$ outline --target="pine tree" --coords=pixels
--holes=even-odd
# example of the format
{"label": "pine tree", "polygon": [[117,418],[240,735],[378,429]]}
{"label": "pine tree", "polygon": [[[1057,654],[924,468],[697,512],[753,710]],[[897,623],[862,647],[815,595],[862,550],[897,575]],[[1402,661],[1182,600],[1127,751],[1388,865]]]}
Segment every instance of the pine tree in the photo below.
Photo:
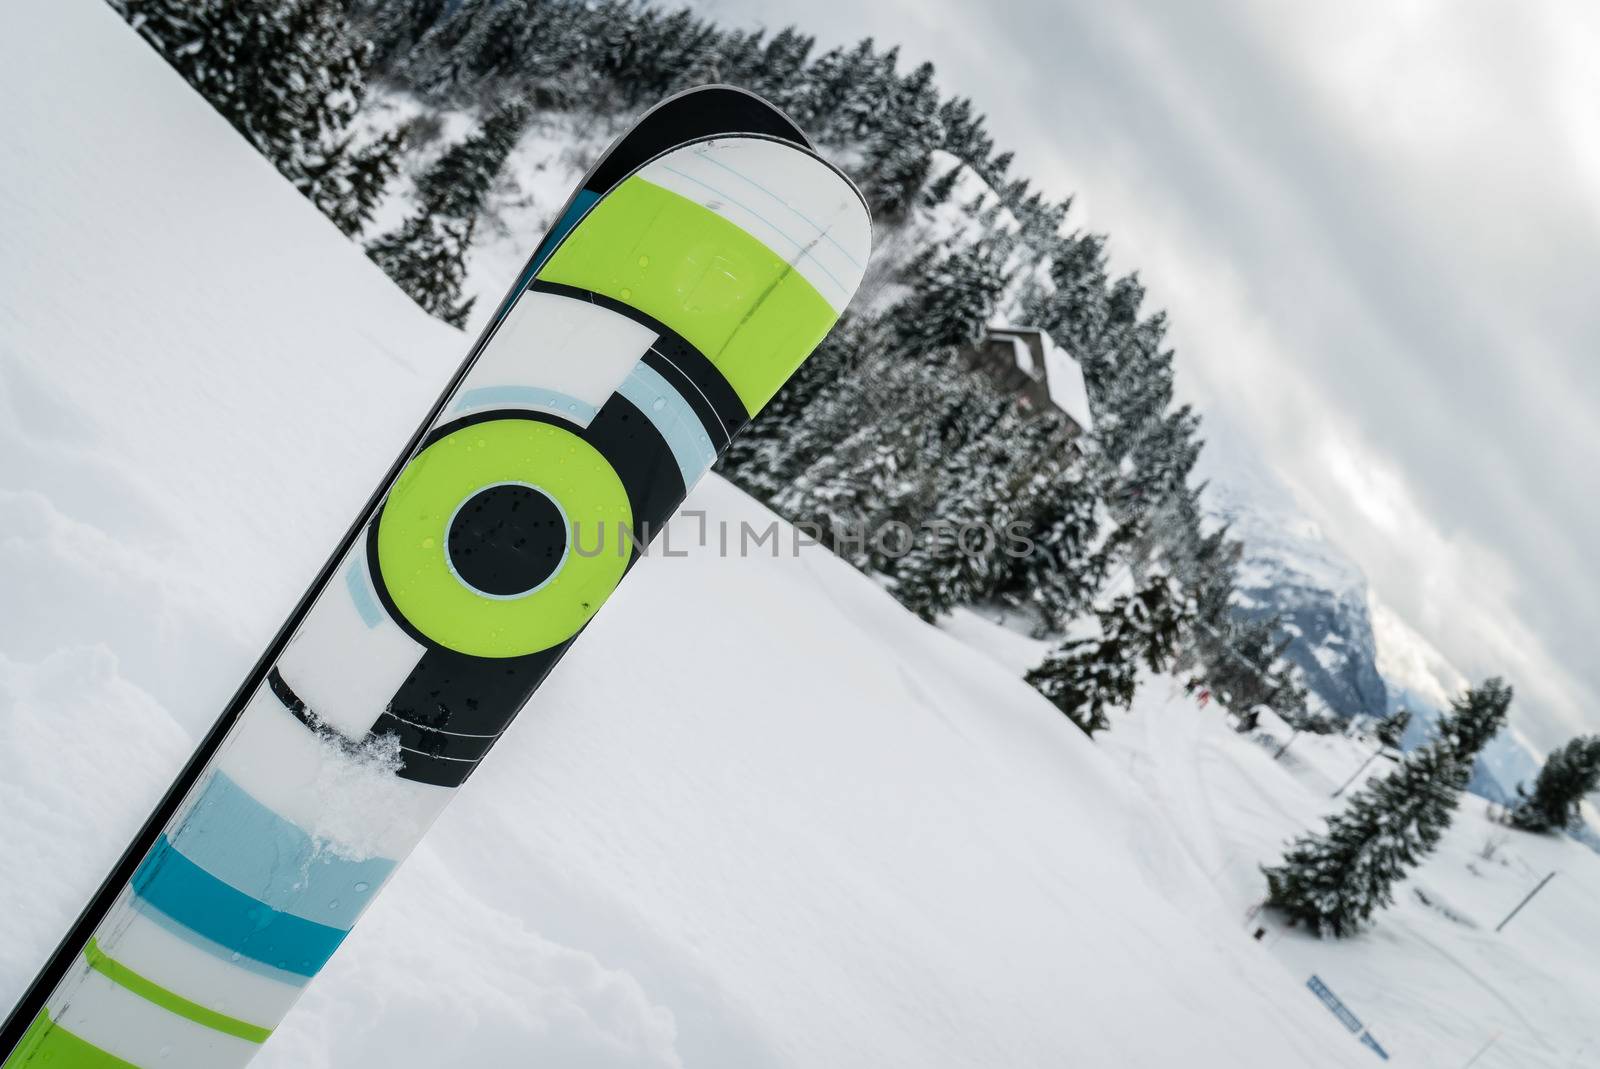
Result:
{"label": "pine tree", "polygon": [[1037,504],[1068,457],[1064,427],[1052,413],[1030,413],[1012,403],[993,427],[957,452],[947,465],[928,462],[938,473],[934,505],[928,515],[920,518],[921,536],[910,553],[891,570],[896,577],[895,594],[903,604],[930,622],[961,604],[975,604],[996,598],[1015,570],[1019,526],[1025,529],[1037,510]]}
{"label": "pine tree", "polygon": [[1463,763],[1460,773],[1461,786],[1465,787],[1474,760],[1505,724],[1509,707],[1513,697],[1513,689],[1499,677],[1493,677],[1474,687],[1469,687],[1462,695],[1451,702],[1451,713],[1441,721],[1438,731],[1441,737],[1448,739]]}
{"label": "pine tree", "polygon": [[339,0],[117,0],[117,8],[208,102],[312,202],[350,234],[371,208],[362,203],[376,201],[394,168],[392,157],[385,161],[382,143],[352,154],[349,128],[365,96],[371,47],[352,27]]}
{"label": "pine tree", "polygon": [[1376,911],[1393,903],[1393,885],[1435,848],[1449,826],[1476,757],[1504,723],[1512,692],[1500,679],[1491,679],[1452,702],[1452,712],[1440,721],[1433,741],[1406,756],[1396,770],[1353,795],[1344,812],[1328,819],[1325,834],[1300,836],[1288,849],[1280,865],[1262,868],[1268,884],[1267,904],[1289,916],[1291,923],[1305,923],[1320,935],[1343,937],[1358,931]]}
{"label": "pine tree", "polygon": [[215,40],[213,27],[217,14],[217,0],[112,0],[112,7],[181,74],[193,84],[198,71],[207,66]]}
{"label": "pine tree", "polygon": [[1118,596],[1108,608],[1097,612],[1101,638],[1066,642],[1025,678],[1087,735],[1109,727],[1108,710],[1132,707],[1141,664],[1153,672],[1163,672],[1171,665],[1192,615],[1192,607],[1172,580],[1158,574],[1133,596]]}
{"label": "pine tree", "polygon": [[1257,620],[1231,619],[1225,624],[1213,653],[1214,659],[1205,667],[1205,678],[1221,704],[1235,714],[1244,715],[1259,706],[1266,706],[1293,724],[1306,713],[1306,692],[1289,666],[1280,667],[1280,661],[1293,636],[1275,637],[1282,627],[1281,620],[1274,616]]}
{"label": "pine tree", "polygon": [[374,62],[380,69],[389,70],[398,59],[407,55],[445,16],[452,0],[360,0],[354,13],[374,49]]}
{"label": "pine tree", "polygon": [[454,326],[464,327],[476,298],[462,299],[467,253],[479,218],[496,179],[519,135],[528,113],[521,103],[510,103],[495,110],[475,133],[447,150],[416,180],[418,209],[395,230],[376,239],[366,247],[369,257],[424,309]]}
{"label": "pine tree", "polygon": [[1600,735],[1574,738],[1548,755],[1531,792],[1519,787],[1519,801],[1508,816],[1513,826],[1532,832],[1558,831],[1572,826],[1578,819],[1584,796],[1600,788]]}
{"label": "pine tree", "polygon": [[1081,461],[1064,465],[1053,474],[1043,477],[1036,493],[1019,508],[1021,538],[1026,539],[1026,552],[1014,558],[998,593],[1002,600],[1014,607],[1031,611],[1038,620],[1037,635],[1059,632],[1071,618],[1085,611],[1103,584],[1113,561],[1131,531],[1116,534],[1097,545],[1102,523],[1098,477],[1090,463]]}
{"label": "pine tree", "polygon": [[1402,707],[1379,723],[1375,730],[1375,736],[1382,746],[1398,749],[1401,745],[1403,738],[1411,720],[1411,713]]}
{"label": "pine tree", "polygon": [[1263,869],[1268,885],[1267,905],[1286,914],[1292,923],[1304,923],[1321,936],[1343,937],[1356,933],[1374,912],[1393,903],[1393,887],[1438,844],[1452,817],[1460,793],[1453,774],[1458,762],[1450,744],[1440,739],[1411,753],[1390,775],[1369,784],[1352,796],[1344,811],[1328,819],[1325,834],[1300,836],[1288,849],[1281,864]]}
{"label": "pine tree", "polygon": [[372,219],[390,181],[399,173],[401,152],[404,146],[405,132],[397,129],[379,137],[365,147],[348,155],[348,165],[343,175],[345,184],[340,197],[328,209],[329,218],[349,237],[358,237]]}
{"label": "pine tree", "polygon": [[953,349],[972,345],[977,341],[1006,283],[1002,257],[994,247],[974,246],[949,251],[926,265],[913,281],[911,294],[888,314],[894,324],[900,345],[906,353],[925,355],[939,349]]}
{"label": "pine tree", "polygon": [[418,203],[427,211],[461,221],[476,219],[527,122],[528,110],[521,102],[512,102],[494,109],[473,134],[447,149],[415,182]]}
{"label": "pine tree", "polygon": [[927,187],[923,194],[922,203],[925,207],[934,208],[949,201],[964,169],[964,165],[958,160],[955,164],[949,167]]}
{"label": "pine tree", "polygon": [[464,328],[476,298],[460,299],[465,275],[465,258],[472,234],[472,222],[462,223],[423,211],[412,215],[396,230],[384,235],[367,246],[368,256],[423,309],[453,326]]}
{"label": "pine tree", "polygon": [[853,375],[843,389],[809,411],[793,444],[798,451],[782,460],[780,470],[794,472],[791,480],[772,497],[773,508],[791,520],[816,524],[825,540],[857,567],[887,571],[889,562],[906,549],[907,535],[885,526],[891,523],[915,525],[936,488],[929,468],[946,454],[936,446],[941,414],[965,399],[963,377],[944,374],[937,364],[910,359],[897,364],[880,365]]}

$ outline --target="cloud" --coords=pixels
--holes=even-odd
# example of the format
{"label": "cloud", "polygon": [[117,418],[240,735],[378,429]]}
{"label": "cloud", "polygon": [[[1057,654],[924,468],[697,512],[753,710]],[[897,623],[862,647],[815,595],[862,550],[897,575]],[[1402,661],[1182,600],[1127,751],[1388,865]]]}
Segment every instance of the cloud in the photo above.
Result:
{"label": "cloud", "polygon": [[1107,5],[1088,0],[1024,0],[1002,9],[941,0],[754,0],[704,6],[729,22],[798,23],[831,44],[869,35],[935,61],[944,89],[972,96],[1023,172],[1057,194],[1075,193],[1075,222],[1110,235],[1113,266],[1142,273],[1154,305],[1170,310],[1182,392],[1219,417],[1213,426],[1242,428],[1323,526],[1365,569],[1383,598],[1471,676],[1505,673],[1524,696],[1517,715],[1541,745],[1600,721],[1600,662],[1591,649],[1600,624],[1592,553],[1600,543],[1600,359],[1600,309],[1592,282],[1600,254],[1600,67],[1591,62],[1600,34],[1600,10],[1578,4],[1508,5],[1479,0],[1315,5],[1261,3]]}

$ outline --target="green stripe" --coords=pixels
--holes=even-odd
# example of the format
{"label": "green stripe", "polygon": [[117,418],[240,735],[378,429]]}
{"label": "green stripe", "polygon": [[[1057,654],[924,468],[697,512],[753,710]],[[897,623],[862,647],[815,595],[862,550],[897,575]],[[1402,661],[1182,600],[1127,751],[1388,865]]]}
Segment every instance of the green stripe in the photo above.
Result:
{"label": "green stripe", "polygon": [[164,988],[105,954],[91,937],[84,952],[91,967],[136,995],[175,1014],[208,1028],[258,1044],[264,1042],[271,1034],[271,1030],[223,1014],[198,1004]]}
{"label": "green stripe", "polygon": [[135,1065],[103,1051],[51,1021],[46,1011],[41,1010],[24,1035],[22,1041],[2,1065],[0,1069],[24,1069],[31,1066],[47,1066],[51,1069],[139,1069]]}
{"label": "green stripe", "polygon": [[683,336],[718,368],[754,416],[831,329],[839,314],[787,260],[736,225],[690,199],[634,175],[603,198],[538,273],[542,280],[597,292],[645,312]]}

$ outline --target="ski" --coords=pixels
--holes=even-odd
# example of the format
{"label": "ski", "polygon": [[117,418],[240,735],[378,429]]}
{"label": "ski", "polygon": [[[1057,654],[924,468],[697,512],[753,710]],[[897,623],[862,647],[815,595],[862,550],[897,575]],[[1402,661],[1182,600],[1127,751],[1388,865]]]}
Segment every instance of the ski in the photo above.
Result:
{"label": "ski", "polygon": [[712,86],[665,101],[613,145],[574,194],[396,465],[149,821],[0,1032],[4,1069],[36,1065],[219,1067],[246,1065],[384,884],[698,480],[831,328],[859,285],[870,248],[870,218],[857,190],[776,109],[738,90]]}

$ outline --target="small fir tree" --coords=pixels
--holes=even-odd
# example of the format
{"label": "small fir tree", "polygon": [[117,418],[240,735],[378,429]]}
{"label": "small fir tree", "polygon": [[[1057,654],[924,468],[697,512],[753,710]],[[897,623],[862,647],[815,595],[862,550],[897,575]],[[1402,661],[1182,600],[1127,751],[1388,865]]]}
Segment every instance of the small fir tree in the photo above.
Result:
{"label": "small fir tree", "polygon": [[350,238],[358,237],[372,220],[390,181],[399,173],[400,155],[405,143],[405,131],[396,129],[380,137],[363,148],[349,154],[349,163],[344,175],[345,185],[341,195],[327,209],[328,217]]}
{"label": "small fir tree", "polygon": [[1257,620],[1233,618],[1227,621],[1204,676],[1223,707],[1241,716],[1260,706],[1266,706],[1291,723],[1297,723],[1307,715],[1307,691],[1296,679],[1290,666],[1280,664],[1282,655],[1293,637],[1275,638],[1282,623],[1276,616]]}
{"label": "small fir tree", "polygon": [[395,230],[374,240],[366,247],[369,257],[424,309],[454,326],[464,327],[476,298],[462,299],[467,253],[479,218],[498,175],[517,140],[527,116],[526,108],[518,102],[496,108],[475,133],[447,150],[416,180],[418,209]]}
{"label": "small fir tree", "polygon": [[912,293],[890,313],[902,351],[925,356],[937,350],[960,348],[976,343],[1006,283],[1002,256],[992,247],[974,246],[951,251],[921,267],[912,284]]}
{"label": "small fir tree", "polygon": [[1382,746],[1399,749],[1411,719],[1411,714],[1408,709],[1400,708],[1377,725],[1374,733],[1377,740]]}
{"label": "small fir tree", "polygon": [[1025,678],[1089,736],[1109,726],[1108,711],[1132,706],[1141,664],[1153,672],[1165,671],[1173,661],[1193,610],[1173,580],[1155,575],[1137,594],[1118,596],[1108,608],[1097,612],[1101,633],[1100,639],[1068,641]]}
{"label": "small fir tree", "polygon": [[464,222],[476,220],[519,138],[528,118],[528,109],[518,101],[494,109],[474,133],[446,150],[416,181],[416,194],[420,206],[428,212]]}
{"label": "small fir tree", "polygon": [[364,99],[372,48],[352,24],[340,0],[114,0],[114,6],[208,102],[313,203],[349,233],[356,232],[395,169],[394,154],[383,139],[360,150],[353,149],[350,127]]}
{"label": "small fir tree", "polygon": [[465,275],[465,258],[472,234],[472,224],[456,222],[420,211],[408,218],[398,229],[375,240],[367,248],[368,256],[423,309],[453,326],[464,328],[476,298],[460,299]]}
{"label": "small fir tree", "polygon": [[1500,679],[1491,679],[1452,702],[1452,711],[1440,723],[1433,741],[1406,756],[1394,771],[1353,795],[1343,812],[1327,819],[1326,833],[1301,836],[1290,845],[1280,865],[1262,868],[1268,884],[1267,905],[1285,914],[1292,924],[1304,923],[1321,936],[1345,937],[1356,932],[1379,910],[1393,903],[1393,886],[1434,849],[1449,826],[1477,755],[1504,723],[1512,692]]}
{"label": "small fir tree", "polygon": [[1459,793],[1453,773],[1457,761],[1450,745],[1440,740],[1412,752],[1391,774],[1360,789],[1340,814],[1328,819],[1325,834],[1301,836],[1291,845],[1280,864],[1263,870],[1268,884],[1267,905],[1286,914],[1292,924],[1302,923],[1321,936],[1345,937],[1354,933],[1377,911],[1393,903],[1393,886],[1435,846],[1449,825]]}
{"label": "small fir tree", "polygon": [[1509,814],[1509,822],[1514,826],[1530,832],[1546,832],[1563,830],[1573,825],[1579,817],[1581,803],[1587,794],[1600,788],[1600,735],[1574,738],[1548,755],[1531,792],[1519,787],[1519,801]]}
{"label": "small fir tree", "polygon": [[997,594],[1009,606],[1031,612],[1037,620],[1036,636],[1060,632],[1070,619],[1085,611],[1103,584],[1113,561],[1126,545],[1131,531],[1120,529],[1101,540],[1102,513],[1099,481],[1093,464],[1081,460],[1064,466],[1052,475],[1042,476],[1036,492],[1019,511],[1019,531],[1025,542],[1012,560]]}

